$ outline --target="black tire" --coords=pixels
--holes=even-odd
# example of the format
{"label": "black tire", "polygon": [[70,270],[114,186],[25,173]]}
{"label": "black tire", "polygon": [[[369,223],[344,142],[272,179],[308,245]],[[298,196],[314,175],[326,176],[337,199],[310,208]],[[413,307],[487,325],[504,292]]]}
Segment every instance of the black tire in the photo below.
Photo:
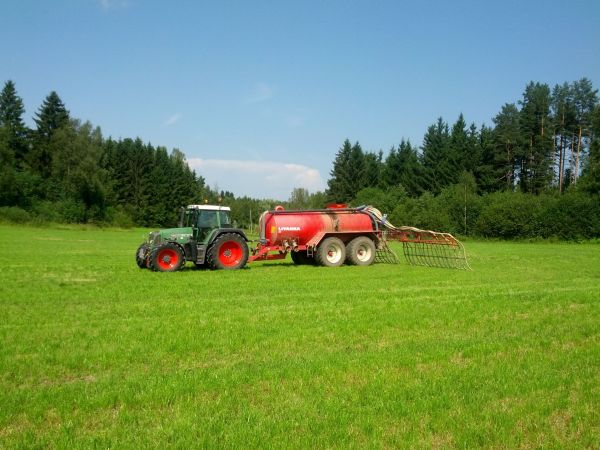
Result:
{"label": "black tire", "polygon": [[311,265],[315,263],[315,259],[313,257],[309,257],[306,251],[291,251],[290,254],[292,261],[297,265]]}
{"label": "black tire", "polygon": [[144,269],[148,267],[147,261],[148,259],[148,249],[149,247],[147,243],[144,243],[139,246],[136,252],[136,262],[139,268]]}
{"label": "black tire", "polygon": [[224,233],[217,238],[213,243],[207,253],[207,264],[211,269],[234,270],[243,268],[247,263],[249,251],[245,239],[238,234],[234,233]]}
{"label": "black tire", "polygon": [[150,266],[154,271],[167,272],[172,272],[180,270],[185,264],[185,254],[177,244],[169,243],[160,246],[153,250],[150,256]]}
{"label": "black tire", "polygon": [[370,265],[374,262],[376,254],[376,248],[373,240],[366,236],[359,236],[350,241],[346,247],[346,257],[349,264],[360,266],[366,266]]}
{"label": "black tire", "polygon": [[336,267],[340,266],[344,263],[346,255],[346,251],[344,243],[338,238],[334,237],[330,237],[323,240],[319,245],[316,252],[315,258],[318,264],[328,267]]}

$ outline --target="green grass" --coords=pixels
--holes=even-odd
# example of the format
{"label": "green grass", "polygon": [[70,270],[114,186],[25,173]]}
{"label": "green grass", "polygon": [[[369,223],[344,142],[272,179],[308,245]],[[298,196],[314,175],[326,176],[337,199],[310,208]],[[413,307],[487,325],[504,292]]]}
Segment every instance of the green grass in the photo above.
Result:
{"label": "green grass", "polygon": [[155,273],[137,268],[133,255],[145,231],[0,226],[0,448],[144,447],[427,448],[565,448],[600,447],[600,244],[465,242],[473,272],[395,265],[330,268],[295,266],[289,262],[252,264],[242,271],[198,271],[190,267],[179,273]]}

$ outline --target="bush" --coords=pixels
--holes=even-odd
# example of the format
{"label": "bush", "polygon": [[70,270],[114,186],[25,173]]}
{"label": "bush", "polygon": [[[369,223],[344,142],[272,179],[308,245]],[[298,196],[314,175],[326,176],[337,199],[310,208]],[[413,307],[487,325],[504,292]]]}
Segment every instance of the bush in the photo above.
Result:
{"label": "bush", "polygon": [[407,199],[407,195],[405,190],[402,186],[390,187],[385,191],[379,188],[371,187],[360,190],[357,194],[355,199],[350,203],[354,206],[371,205],[377,208],[384,214],[390,214],[397,205]]}
{"label": "bush", "polygon": [[0,221],[5,222],[20,224],[26,223],[31,221],[31,217],[30,213],[21,208],[14,206],[9,207],[0,207]]}
{"label": "bush", "polygon": [[130,228],[136,225],[135,224],[130,214],[128,214],[123,208],[119,207],[107,207],[105,215],[105,219],[108,224],[123,228]]}
{"label": "bush", "polygon": [[33,203],[31,211],[34,221],[41,224],[53,222],[55,223],[59,223],[64,221],[62,216],[55,202],[47,201],[37,201]]}
{"label": "bush", "polygon": [[537,237],[542,235],[544,210],[540,198],[533,195],[516,192],[498,192],[484,196],[483,207],[476,224],[477,234],[488,237],[498,237],[508,239]]}
{"label": "bush", "polygon": [[575,239],[587,239],[600,236],[600,198],[597,196],[590,196],[574,190],[566,193],[558,198],[553,202],[548,204],[543,216],[545,225],[545,230],[544,237],[553,236],[568,240]]}
{"label": "bush", "polygon": [[438,203],[440,207],[446,210],[450,223],[447,232],[469,235],[475,234],[476,225],[482,206],[482,198],[476,194],[476,186],[474,178],[469,174],[463,174],[462,179],[466,176],[471,177],[473,181],[446,187],[437,198]]}
{"label": "bush", "polygon": [[446,232],[450,229],[451,223],[449,215],[440,198],[435,198],[431,193],[427,192],[416,199],[407,198],[396,206],[390,216],[390,221],[397,226],[412,226],[424,229]]}
{"label": "bush", "polygon": [[86,207],[83,202],[72,199],[67,199],[58,203],[57,205],[60,212],[64,221],[68,223],[86,223]]}

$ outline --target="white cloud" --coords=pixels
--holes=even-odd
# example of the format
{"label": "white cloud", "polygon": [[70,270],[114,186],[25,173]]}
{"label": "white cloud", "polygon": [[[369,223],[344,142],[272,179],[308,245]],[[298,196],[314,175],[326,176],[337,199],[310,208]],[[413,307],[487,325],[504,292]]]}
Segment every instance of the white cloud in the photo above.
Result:
{"label": "white cloud", "polygon": [[172,116],[168,118],[165,122],[161,125],[165,127],[173,125],[180,120],[182,116],[180,113],[177,113]]}
{"label": "white cloud", "polygon": [[255,87],[253,91],[245,100],[248,104],[264,102],[272,98],[274,94],[272,87],[266,83],[262,82],[263,83],[258,83]]}
{"label": "white cloud", "polygon": [[304,188],[312,192],[322,190],[326,187],[319,170],[301,164],[251,160],[227,160],[192,158],[187,163],[200,175],[204,177],[209,185],[218,184],[220,189],[232,191],[236,196],[248,195],[259,198],[273,198],[286,201],[294,188]]}

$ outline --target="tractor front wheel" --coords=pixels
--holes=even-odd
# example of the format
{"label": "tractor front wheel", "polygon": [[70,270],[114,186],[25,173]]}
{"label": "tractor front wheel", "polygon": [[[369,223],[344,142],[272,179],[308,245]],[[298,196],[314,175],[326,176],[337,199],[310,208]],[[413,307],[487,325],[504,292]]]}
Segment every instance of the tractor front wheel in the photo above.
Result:
{"label": "tractor front wheel", "polygon": [[151,268],[156,271],[165,272],[173,272],[181,269],[185,263],[185,255],[179,246],[173,243],[169,243],[153,249],[150,259]]}
{"label": "tractor front wheel", "polygon": [[318,263],[321,265],[329,267],[336,267],[340,266],[344,263],[346,256],[346,249],[344,243],[339,238],[333,237],[325,238],[319,245],[315,257]]}
{"label": "tractor front wheel", "polygon": [[208,252],[207,264],[213,269],[223,269],[227,270],[240,269],[244,267],[248,259],[248,248],[246,242],[239,234],[231,233],[226,233],[219,236],[214,242]]}
{"label": "tractor front wheel", "polygon": [[147,264],[147,257],[148,249],[149,247],[147,243],[144,243],[139,246],[136,252],[136,262],[139,268],[144,269],[148,267]]}

